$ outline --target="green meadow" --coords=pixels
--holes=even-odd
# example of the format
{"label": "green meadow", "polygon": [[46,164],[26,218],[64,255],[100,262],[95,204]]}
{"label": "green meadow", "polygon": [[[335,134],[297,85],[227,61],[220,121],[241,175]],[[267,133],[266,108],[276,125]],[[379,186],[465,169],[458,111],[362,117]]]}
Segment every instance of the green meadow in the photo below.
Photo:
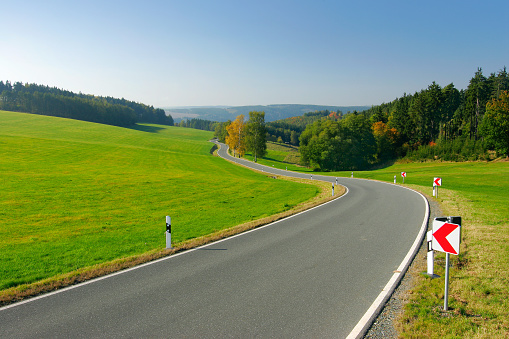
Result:
{"label": "green meadow", "polygon": [[[395,175],[398,184],[402,185],[401,171],[407,173],[404,185],[423,193],[431,200],[438,202],[443,216],[462,216],[462,240],[459,256],[451,255],[451,262],[448,311],[443,311],[445,265],[445,253],[435,252],[435,273],[442,277],[437,279],[429,279],[425,273],[427,269],[425,251],[418,255],[414,261],[414,269],[409,271],[412,276],[414,286],[408,293],[408,302],[403,313],[396,322],[400,337],[408,338],[509,338],[509,161],[502,159],[489,162],[456,162],[398,163],[378,170],[353,172],[353,177],[393,182]],[[259,160],[271,166],[309,172],[309,170],[290,163],[284,153],[284,149],[270,145],[266,159]],[[442,177],[442,185],[438,190],[438,197],[432,197],[433,190],[432,185],[434,177]],[[351,171],[319,173],[319,174],[341,177],[351,177]]]}
{"label": "green meadow", "polygon": [[165,249],[165,215],[172,216],[172,243],[177,244],[249,221],[281,212],[315,196],[318,190],[316,186],[274,179],[227,162],[210,154],[212,133],[192,129],[153,125],[140,125],[133,129],[122,128],[59,118],[0,111],[0,290],[34,282],[116,259]]}

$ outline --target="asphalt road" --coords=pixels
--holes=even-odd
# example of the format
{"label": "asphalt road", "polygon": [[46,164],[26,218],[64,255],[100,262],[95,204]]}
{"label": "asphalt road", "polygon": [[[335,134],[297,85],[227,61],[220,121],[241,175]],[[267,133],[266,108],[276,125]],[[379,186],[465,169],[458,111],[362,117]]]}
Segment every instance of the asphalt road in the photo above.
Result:
{"label": "asphalt road", "polygon": [[363,180],[339,178],[338,182],[348,187],[348,193],[341,198],[311,210],[275,223],[216,243],[70,288],[51,295],[0,309],[0,338],[59,338],[82,337],[127,338],[156,337],[174,338],[267,337],[346,337],[369,308],[398,268],[418,235],[426,215],[426,204],[422,197],[414,192],[394,185]]}

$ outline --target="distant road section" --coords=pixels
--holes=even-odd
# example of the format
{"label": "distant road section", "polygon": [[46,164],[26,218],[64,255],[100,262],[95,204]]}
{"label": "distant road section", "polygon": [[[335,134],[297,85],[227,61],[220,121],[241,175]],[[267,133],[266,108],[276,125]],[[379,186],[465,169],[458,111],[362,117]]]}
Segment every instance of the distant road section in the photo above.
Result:
{"label": "distant road section", "polygon": [[[363,180],[338,178],[338,182],[348,188],[348,193],[342,197],[308,211],[255,230],[205,246],[63,290],[57,293],[6,307],[0,309],[0,338],[40,338],[101,337],[105,338],[144,337],[178,338],[185,337],[250,337],[339,338],[348,336],[398,270],[421,231],[428,207],[423,197],[413,191],[385,183]],[[288,175],[287,171],[277,171],[264,166],[263,170]],[[296,176],[310,177],[304,174],[292,173]],[[220,151],[224,157],[225,146]],[[323,177],[330,181],[336,178]]]}

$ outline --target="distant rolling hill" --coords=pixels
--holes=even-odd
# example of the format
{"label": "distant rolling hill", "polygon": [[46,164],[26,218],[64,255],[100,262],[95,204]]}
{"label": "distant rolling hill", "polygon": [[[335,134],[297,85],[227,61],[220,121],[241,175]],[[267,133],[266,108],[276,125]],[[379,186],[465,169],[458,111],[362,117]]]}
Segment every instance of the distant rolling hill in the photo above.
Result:
{"label": "distant rolling hill", "polygon": [[268,122],[284,119],[291,117],[303,115],[305,113],[324,110],[335,111],[340,111],[344,113],[356,111],[362,111],[370,108],[370,106],[334,106],[312,105],[288,104],[282,104],[280,105],[265,105],[226,107],[222,106],[204,107],[191,107],[169,108],[165,108],[165,111],[171,115],[177,121],[188,118],[197,118],[214,121],[222,121],[232,120],[241,113],[247,117],[250,111],[265,111],[265,121]]}

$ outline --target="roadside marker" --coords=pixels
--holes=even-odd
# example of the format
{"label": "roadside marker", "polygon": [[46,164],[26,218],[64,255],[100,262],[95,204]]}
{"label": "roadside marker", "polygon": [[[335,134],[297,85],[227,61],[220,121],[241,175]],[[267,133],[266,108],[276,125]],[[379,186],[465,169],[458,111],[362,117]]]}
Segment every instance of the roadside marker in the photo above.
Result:
{"label": "roadside marker", "polygon": [[170,216],[166,216],[166,233],[165,231],[166,237],[166,247],[167,249],[171,249],[172,248],[171,241],[171,218]]}
{"label": "roadside marker", "polygon": [[442,178],[438,177],[434,177],[433,186],[433,196],[437,197],[438,199],[438,187],[442,185]]}
{"label": "roadside marker", "polygon": [[432,240],[433,236],[432,235],[433,231],[428,231],[427,234],[427,274],[432,278],[438,278],[439,276],[434,274],[434,252],[432,246]]}
{"label": "roadside marker", "polygon": [[[434,219],[432,229],[431,250],[441,251],[446,253],[445,276],[444,303],[444,311],[448,310],[449,279],[450,253],[458,255],[459,253],[461,238],[461,217],[457,216],[454,217],[450,216],[448,217],[440,217]],[[428,258],[428,275],[429,273],[429,256]],[[429,244],[428,249],[429,251]]]}

